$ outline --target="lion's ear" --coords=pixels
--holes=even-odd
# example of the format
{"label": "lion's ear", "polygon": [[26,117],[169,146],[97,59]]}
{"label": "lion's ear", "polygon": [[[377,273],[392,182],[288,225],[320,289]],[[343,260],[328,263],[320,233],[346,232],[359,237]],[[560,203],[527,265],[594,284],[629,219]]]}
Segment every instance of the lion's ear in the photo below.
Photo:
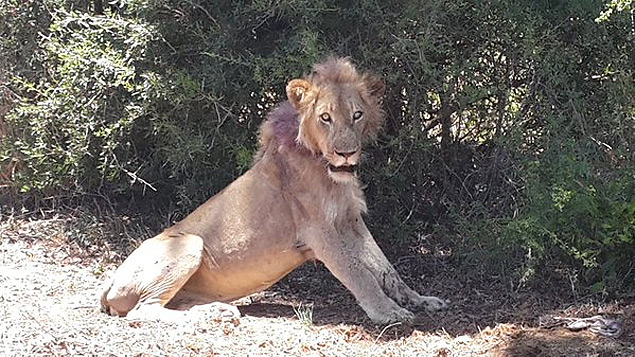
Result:
{"label": "lion's ear", "polygon": [[369,94],[373,97],[379,102],[381,101],[385,93],[385,85],[383,81],[378,77],[371,75],[365,75],[363,79],[364,84]]}
{"label": "lion's ear", "polygon": [[311,83],[306,80],[302,79],[294,79],[289,82],[286,88],[287,95],[289,100],[294,108],[298,109],[306,103],[310,102],[312,95],[312,87]]}

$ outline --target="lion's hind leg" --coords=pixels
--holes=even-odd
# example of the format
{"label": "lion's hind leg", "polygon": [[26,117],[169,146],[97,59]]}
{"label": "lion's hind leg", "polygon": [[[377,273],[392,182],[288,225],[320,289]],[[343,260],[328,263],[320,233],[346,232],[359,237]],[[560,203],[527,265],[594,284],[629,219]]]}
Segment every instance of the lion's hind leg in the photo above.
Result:
{"label": "lion's hind leg", "polygon": [[146,240],[126,259],[106,285],[101,298],[102,310],[112,315],[138,317],[148,311],[153,316],[160,318],[159,312],[172,320],[177,312],[163,308],[176,294],[196,271],[201,264],[203,252],[203,239],[196,235],[181,233],[168,233],[164,232],[156,237]]}

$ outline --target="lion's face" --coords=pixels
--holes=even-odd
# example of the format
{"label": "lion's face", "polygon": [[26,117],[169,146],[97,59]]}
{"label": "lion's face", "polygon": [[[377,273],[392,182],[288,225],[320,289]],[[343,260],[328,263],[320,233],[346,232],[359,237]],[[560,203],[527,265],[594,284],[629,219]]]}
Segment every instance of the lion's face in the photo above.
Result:
{"label": "lion's face", "polygon": [[347,59],[331,59],[317,66],[308,78],[291,80],[287,87],[287,94],[291,103],[300,115],[300,126],[297,140],[313,152],[321,154],[326,159],[328,175],[336,182],[347,182],[353,180],[361,157],[362,144],[375,137],[383,119],[383,112],[380,107],[384,86],[380,79],[367,75],[359,75]]}

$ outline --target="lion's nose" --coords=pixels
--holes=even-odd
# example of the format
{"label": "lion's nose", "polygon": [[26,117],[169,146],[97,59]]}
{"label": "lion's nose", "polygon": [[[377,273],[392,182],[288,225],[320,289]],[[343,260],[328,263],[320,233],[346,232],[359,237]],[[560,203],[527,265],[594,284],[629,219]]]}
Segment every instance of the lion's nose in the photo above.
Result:
{"label": "lion's nose", "polygon": [[356,154],[358,150],[348,151],[341,151],[335,150],[335,154],[344,158],[347,159]]}

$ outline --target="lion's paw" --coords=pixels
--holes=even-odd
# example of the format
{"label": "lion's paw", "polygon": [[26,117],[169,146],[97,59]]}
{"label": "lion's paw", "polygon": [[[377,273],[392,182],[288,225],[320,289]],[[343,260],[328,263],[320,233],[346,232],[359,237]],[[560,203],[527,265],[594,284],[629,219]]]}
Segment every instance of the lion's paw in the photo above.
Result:
{"label": "lion's paw", "polygon": [[445,301],[436,297],[428,296],[424,296],[421,301],[420,306],[424,308],[429,312],[433,312],[447,309],[449,304]]}
{"label": "lion's paw", "polygon": [[397,322],[402,322],[408,324],[412,324],[415,320],[415,315],[407,309],[401,308],[396,308],[389,311],[385,312],[376,311],[368,315],[374,323],[381,324],[387,324]]}
{"label": "lion's paw", "polygon": [[200,319],[219,321],[231,321],[239,319],[241,316],[240,312],[237,307],[229,304],[218,302],[214,302],[205,304],[193,306],[188,312],[195,320],[202,320]]}

